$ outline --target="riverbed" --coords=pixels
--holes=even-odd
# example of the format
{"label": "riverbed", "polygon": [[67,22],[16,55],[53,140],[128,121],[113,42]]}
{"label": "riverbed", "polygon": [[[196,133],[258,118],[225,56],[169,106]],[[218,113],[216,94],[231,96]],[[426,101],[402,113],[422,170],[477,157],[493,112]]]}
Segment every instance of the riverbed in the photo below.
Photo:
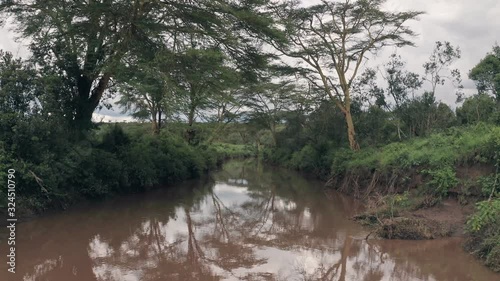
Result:
{"label": "riverbed", "polygon": [[[0,280],[100,281],[179,280],[329,280],[370,281],[393,280],[451,280],[455,281],[476,280],[492,281],[500,279],[500,275],[492,272],[462,250],[460,237],[426,241],[364,240],[369,231],[349,219],[363,207],[351,198],[324,188],[323,183],[291,171],[265,165],[253,160],[227,162],[222,169],[203,179],[96,203],[86,203],[61,213],[44,216],[16,225],[16,274],[8,273],[6,261],[7,245],[4,237],[1,242]],[[0,232],[5,237],[6,229]]]}

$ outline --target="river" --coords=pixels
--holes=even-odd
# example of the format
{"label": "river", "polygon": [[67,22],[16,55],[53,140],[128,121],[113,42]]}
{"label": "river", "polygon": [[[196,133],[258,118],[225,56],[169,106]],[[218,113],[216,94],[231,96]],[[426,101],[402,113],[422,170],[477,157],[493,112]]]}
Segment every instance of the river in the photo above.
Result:
{"label": "river", "polygon": [[1,230],[0,280],[80,281],[95,280],[103,281],[176,280],[338,280],[343,281],[418,280],[489,281],[500,280],[500,275],[492,272],[462,250],[460,237],[428,241],[364,240],[368,231],[348,218],[362,209],[361,205],[350,198],[334,192],[325,190],[322,183],[288,170],[262,165],[253,160],[227,162],[221,171],[214,172],[210,177],[144,193],[112,199],[97,203],[86,203],[61,213],[47,215],[17,225],[16,246],[16,274],[7,272],[5,229]]}

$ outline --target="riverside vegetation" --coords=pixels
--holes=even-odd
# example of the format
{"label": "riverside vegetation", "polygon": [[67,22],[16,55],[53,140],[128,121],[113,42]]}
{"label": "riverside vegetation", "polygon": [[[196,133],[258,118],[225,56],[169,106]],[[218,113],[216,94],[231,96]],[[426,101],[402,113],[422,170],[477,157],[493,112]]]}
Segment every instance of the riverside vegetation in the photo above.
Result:
{"label": "riverside vegetation", "polygon": [[[317,5],[304,7],[297,1],[103,1],[33,1],[28,6],[17,0],[0,4],[0,15],[14,26],[20,37],[28,39],[29,56],[17,59],[11,53],[0,51],[0,177],[5,178],[7,169],[16,169],[17,207],[25,216],[67,207],[83,199],[96,200],[123,193],[136,192],[200,176],[218,167],[225,158],[257,156],[271,163],[313,174],[326,181],[330,187],[360,198],[369,208],[356,219],[373,226],[379,236],[390,238],[427,239],[467,232],[466,249],[480,258],[495,271],[500,271],[500,48],[497,44],[467,75],[477,85],[477,92],[464,96],[460,70],[452,68],[462,55],[459,48],[446,41],[438,41],[420,73],[408,72],[404,58],[394,54],[376,68],[365,67],[365,60],[388,45],[399,47],[413,46],[414,33],[407,24],[422,15],[420,11],[391,12],[384,10],[383,0],[325,1]],[[139,122],[108,124],[99,120],[98,109],[118,108]],[[456,94],[458,102],[454,108],[435,97]],[[0,188],[0,205],[5,206],[5,190]]]}
{"label": "riverside vegetation", "polygon": [[[484,260],[494,270],[499,271],[500,230],[499,225],[500,201],[498,197],[500,190],[499,177],[500,126],[491,124],[480,123],[463,127],[451,127],[440,132],[402,142],[397,142],[378,147],[368,148],[359,152],[336,148],[323,144],[305,142],[303,147],[298,146],[295,150],[271,149],[266,152],[266,156],[270,161],[293,168],[315,173],[327,181],[329,186],[357,197],[367,202],[368,210],[354,218],[370,225],[376,225],[375,230],[381,237],[401,239],[429,239],[459,234],[465,229],[468,237],[465,248]],[[442,210],[444,204],[451,203],[459,207]],[[439,218],[439,213],[450,213],[443,219]],[[472,212],[472,204],[476,204],[476,212]],[[464,218],[469,219],[464,226]]]}

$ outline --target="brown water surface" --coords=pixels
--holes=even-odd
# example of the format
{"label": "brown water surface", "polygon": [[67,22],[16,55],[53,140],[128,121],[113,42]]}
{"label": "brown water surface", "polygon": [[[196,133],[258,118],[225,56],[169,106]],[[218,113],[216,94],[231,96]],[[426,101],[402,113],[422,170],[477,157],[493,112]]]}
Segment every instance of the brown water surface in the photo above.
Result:
{"label": "brown water surface", "polygon": [[361,208],[356,202],[340,194],[324,191],[322,183],[307,179],[293,172],[261,165],[253,161],[231,161],[209,179],[184,183],[170,188],[79,207],[63,213],[46,216],[17,225],[17,262],[15,275],[7,272],[5,229],[1,230],[0,280],[100,281],[177,280],[335,280],[345,281],[414,280],[493,281],[500,280],[500,276],[490,271],[461,249],[459,239],[448,239],[429,241],[405,241],[363,240],[368,231],[348,219]]}

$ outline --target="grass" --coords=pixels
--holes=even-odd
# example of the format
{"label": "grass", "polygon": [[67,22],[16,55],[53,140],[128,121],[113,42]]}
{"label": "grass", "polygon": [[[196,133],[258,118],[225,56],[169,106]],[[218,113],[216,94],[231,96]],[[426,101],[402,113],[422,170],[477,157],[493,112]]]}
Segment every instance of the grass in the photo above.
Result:
{"label": "grass", "polygon": [[428,167],[433,168],[471,162],[476,163],[481,162],[485,163],[493,161],[493,153],[495,148],[500,146],[500,126],[484,124],[478,124],[473,126],[460,128],[451,128],[442,133],[437,133],[424,138],[417,138],[404,142],[393,143],[380,148],[368,148],[356,153],[342,151],[337,153],[348,153],[350,157],[340,157],[344,159],[347,158],[348,161],[332,166],[333,173],[341,173],[347,171],[358,170],[375,169],[379,171],[386,171],[406,169],[414,167]]}

